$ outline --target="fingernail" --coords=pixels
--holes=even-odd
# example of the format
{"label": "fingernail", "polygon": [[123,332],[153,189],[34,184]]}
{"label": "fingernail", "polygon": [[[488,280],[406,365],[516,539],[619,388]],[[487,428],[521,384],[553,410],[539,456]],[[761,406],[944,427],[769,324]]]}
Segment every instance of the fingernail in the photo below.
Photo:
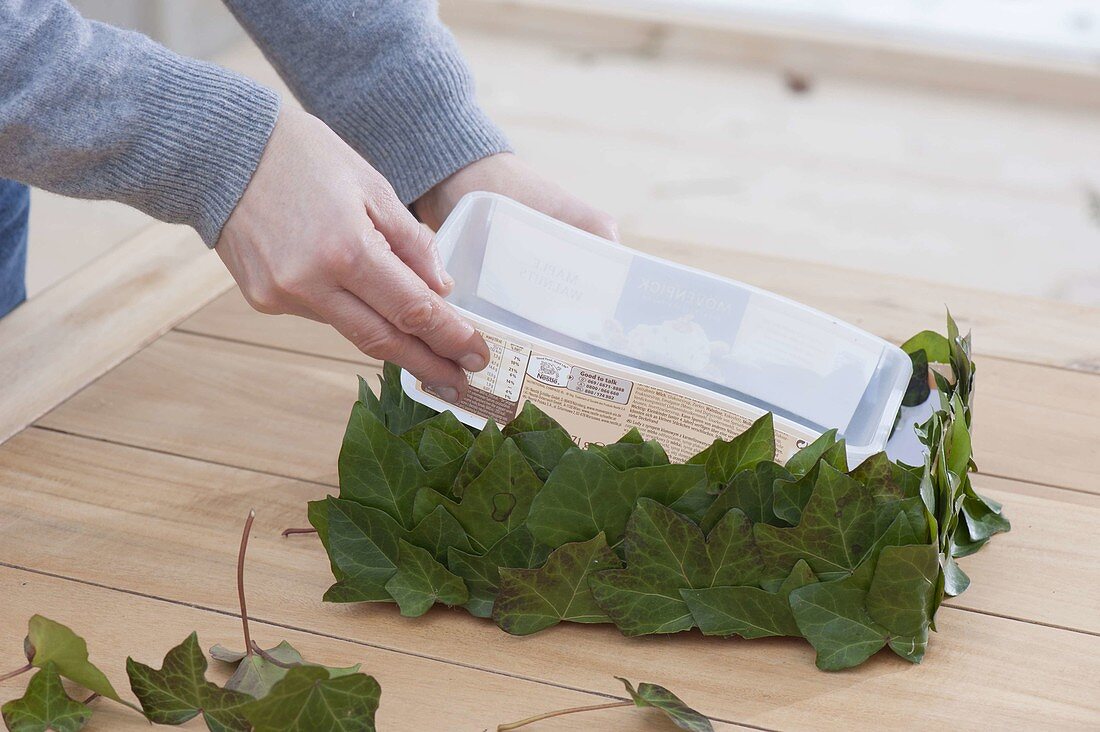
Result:
{"label": "fingernail", "polygon": [[450,386],[440,385],[425,387],[428,391],[443,400],[452,403],[456,403],[459,399],[459,395],[458,390]]}
{"label": "fingernail", "polygon": [[458,363],[466,370],[472,372],[479,372],[488,366],[488,361],[486,357],[477,353],[470,353],[459,358]]}
{"label": "fingernail", "polygon": [[444,270],[440,267],[439,273],[439,277],[442,284],[443,288],[449,291],[453,288],[455,283],[453,278]]}

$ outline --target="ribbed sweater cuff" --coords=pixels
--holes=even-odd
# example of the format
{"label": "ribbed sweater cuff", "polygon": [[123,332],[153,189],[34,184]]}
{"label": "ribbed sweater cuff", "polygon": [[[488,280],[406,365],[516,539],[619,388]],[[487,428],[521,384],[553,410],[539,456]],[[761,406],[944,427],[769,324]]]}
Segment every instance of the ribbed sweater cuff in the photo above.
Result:
{"label": "ribbed sweater cuff", "polygon": [[137,101],[140,111],[133,150],[126,154],[113,172],[120,187],[140,191],[149,204],[149,212],[161,220],[192,225],[207,245],[213,248],[224,225],[250,181],[278,117],[280,100],[276,92],[240,75],[213,64],[186,58],[161,50],[150,57],[147,80]]}
{"label": "ribbed sweater cuff", "polygon": [[410,204],[439,182],[472,162],[493,154],[512,151],[508,141],[475,102],[473,79],[460,56],[447,50],[427,52],[406,65],[387,69],[380,82],[370,85],[368,97],[354,96],[341,105],[333,127],[390,181],[402,202]]}

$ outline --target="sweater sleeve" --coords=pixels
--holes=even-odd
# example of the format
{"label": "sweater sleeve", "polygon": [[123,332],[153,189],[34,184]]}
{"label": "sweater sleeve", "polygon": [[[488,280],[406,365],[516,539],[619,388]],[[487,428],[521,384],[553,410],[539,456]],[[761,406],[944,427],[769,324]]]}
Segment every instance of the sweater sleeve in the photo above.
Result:
{"label": "sweater sleeve", "polygon": [[328,0],[322,3],[297,0],[224,0],[308,111],[321,118],[389,180],[403,202],[409,204],[445,177],[480,158],[511,149],[503,134],[492,124],[476,102],[472,77],[451,34],[439,20],[435,0]]}
{"label": "sweater sleeve", "polygon": [[221,67],[176,55],[141,35],[83,19],[65,0],[0,0],[0,175],[69,196],[122,201],[164,221],[189,224],[212,246],[254,172],[278,115],[279,97],[275,92]]}

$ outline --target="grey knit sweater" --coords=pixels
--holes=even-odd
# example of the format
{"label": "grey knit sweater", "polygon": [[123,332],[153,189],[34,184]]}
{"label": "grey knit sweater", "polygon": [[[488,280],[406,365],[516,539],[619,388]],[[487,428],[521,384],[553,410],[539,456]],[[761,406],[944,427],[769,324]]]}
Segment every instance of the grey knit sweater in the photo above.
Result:
{"label": "grey knit sweater", "polygon": [[[179,56],[141,35],[85,20],[65,0],[0,0],[0,175],[70,196],[120,200],[165,221],[190,224],[211,247],[251,178],[278,115],[280,100],[274,91],[217,65]],[[391,181],[402,201],[409,204],[437,182],[470,162],[507,149],[507,142],[476,105],[472,80],[451,35],[439,22],[434,0],[226,0],[227,5],[264,51],[305,107],[322,119]]]}

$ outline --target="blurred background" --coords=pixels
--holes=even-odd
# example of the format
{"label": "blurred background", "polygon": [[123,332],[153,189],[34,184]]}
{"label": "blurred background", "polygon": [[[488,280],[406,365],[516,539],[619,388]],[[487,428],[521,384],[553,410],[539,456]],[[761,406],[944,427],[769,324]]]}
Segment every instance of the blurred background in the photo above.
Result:
{"label": "blurred background", "polygon": [[[1100,2],[1083,0],[442,0],[441,11],[472,63],[483,104],[509,134],[519,153],[537,168],[618,217],[625,242],[652,239],[807,261],[1100,306]],[[87,16],[143,31],[182,53],[213,59],[278,87],[273,71],[217,0],[79,0],[75,3]],[[34,191],[28,283],[31,296],[150,223],[142,214],[115,203],[73,201]]]}

